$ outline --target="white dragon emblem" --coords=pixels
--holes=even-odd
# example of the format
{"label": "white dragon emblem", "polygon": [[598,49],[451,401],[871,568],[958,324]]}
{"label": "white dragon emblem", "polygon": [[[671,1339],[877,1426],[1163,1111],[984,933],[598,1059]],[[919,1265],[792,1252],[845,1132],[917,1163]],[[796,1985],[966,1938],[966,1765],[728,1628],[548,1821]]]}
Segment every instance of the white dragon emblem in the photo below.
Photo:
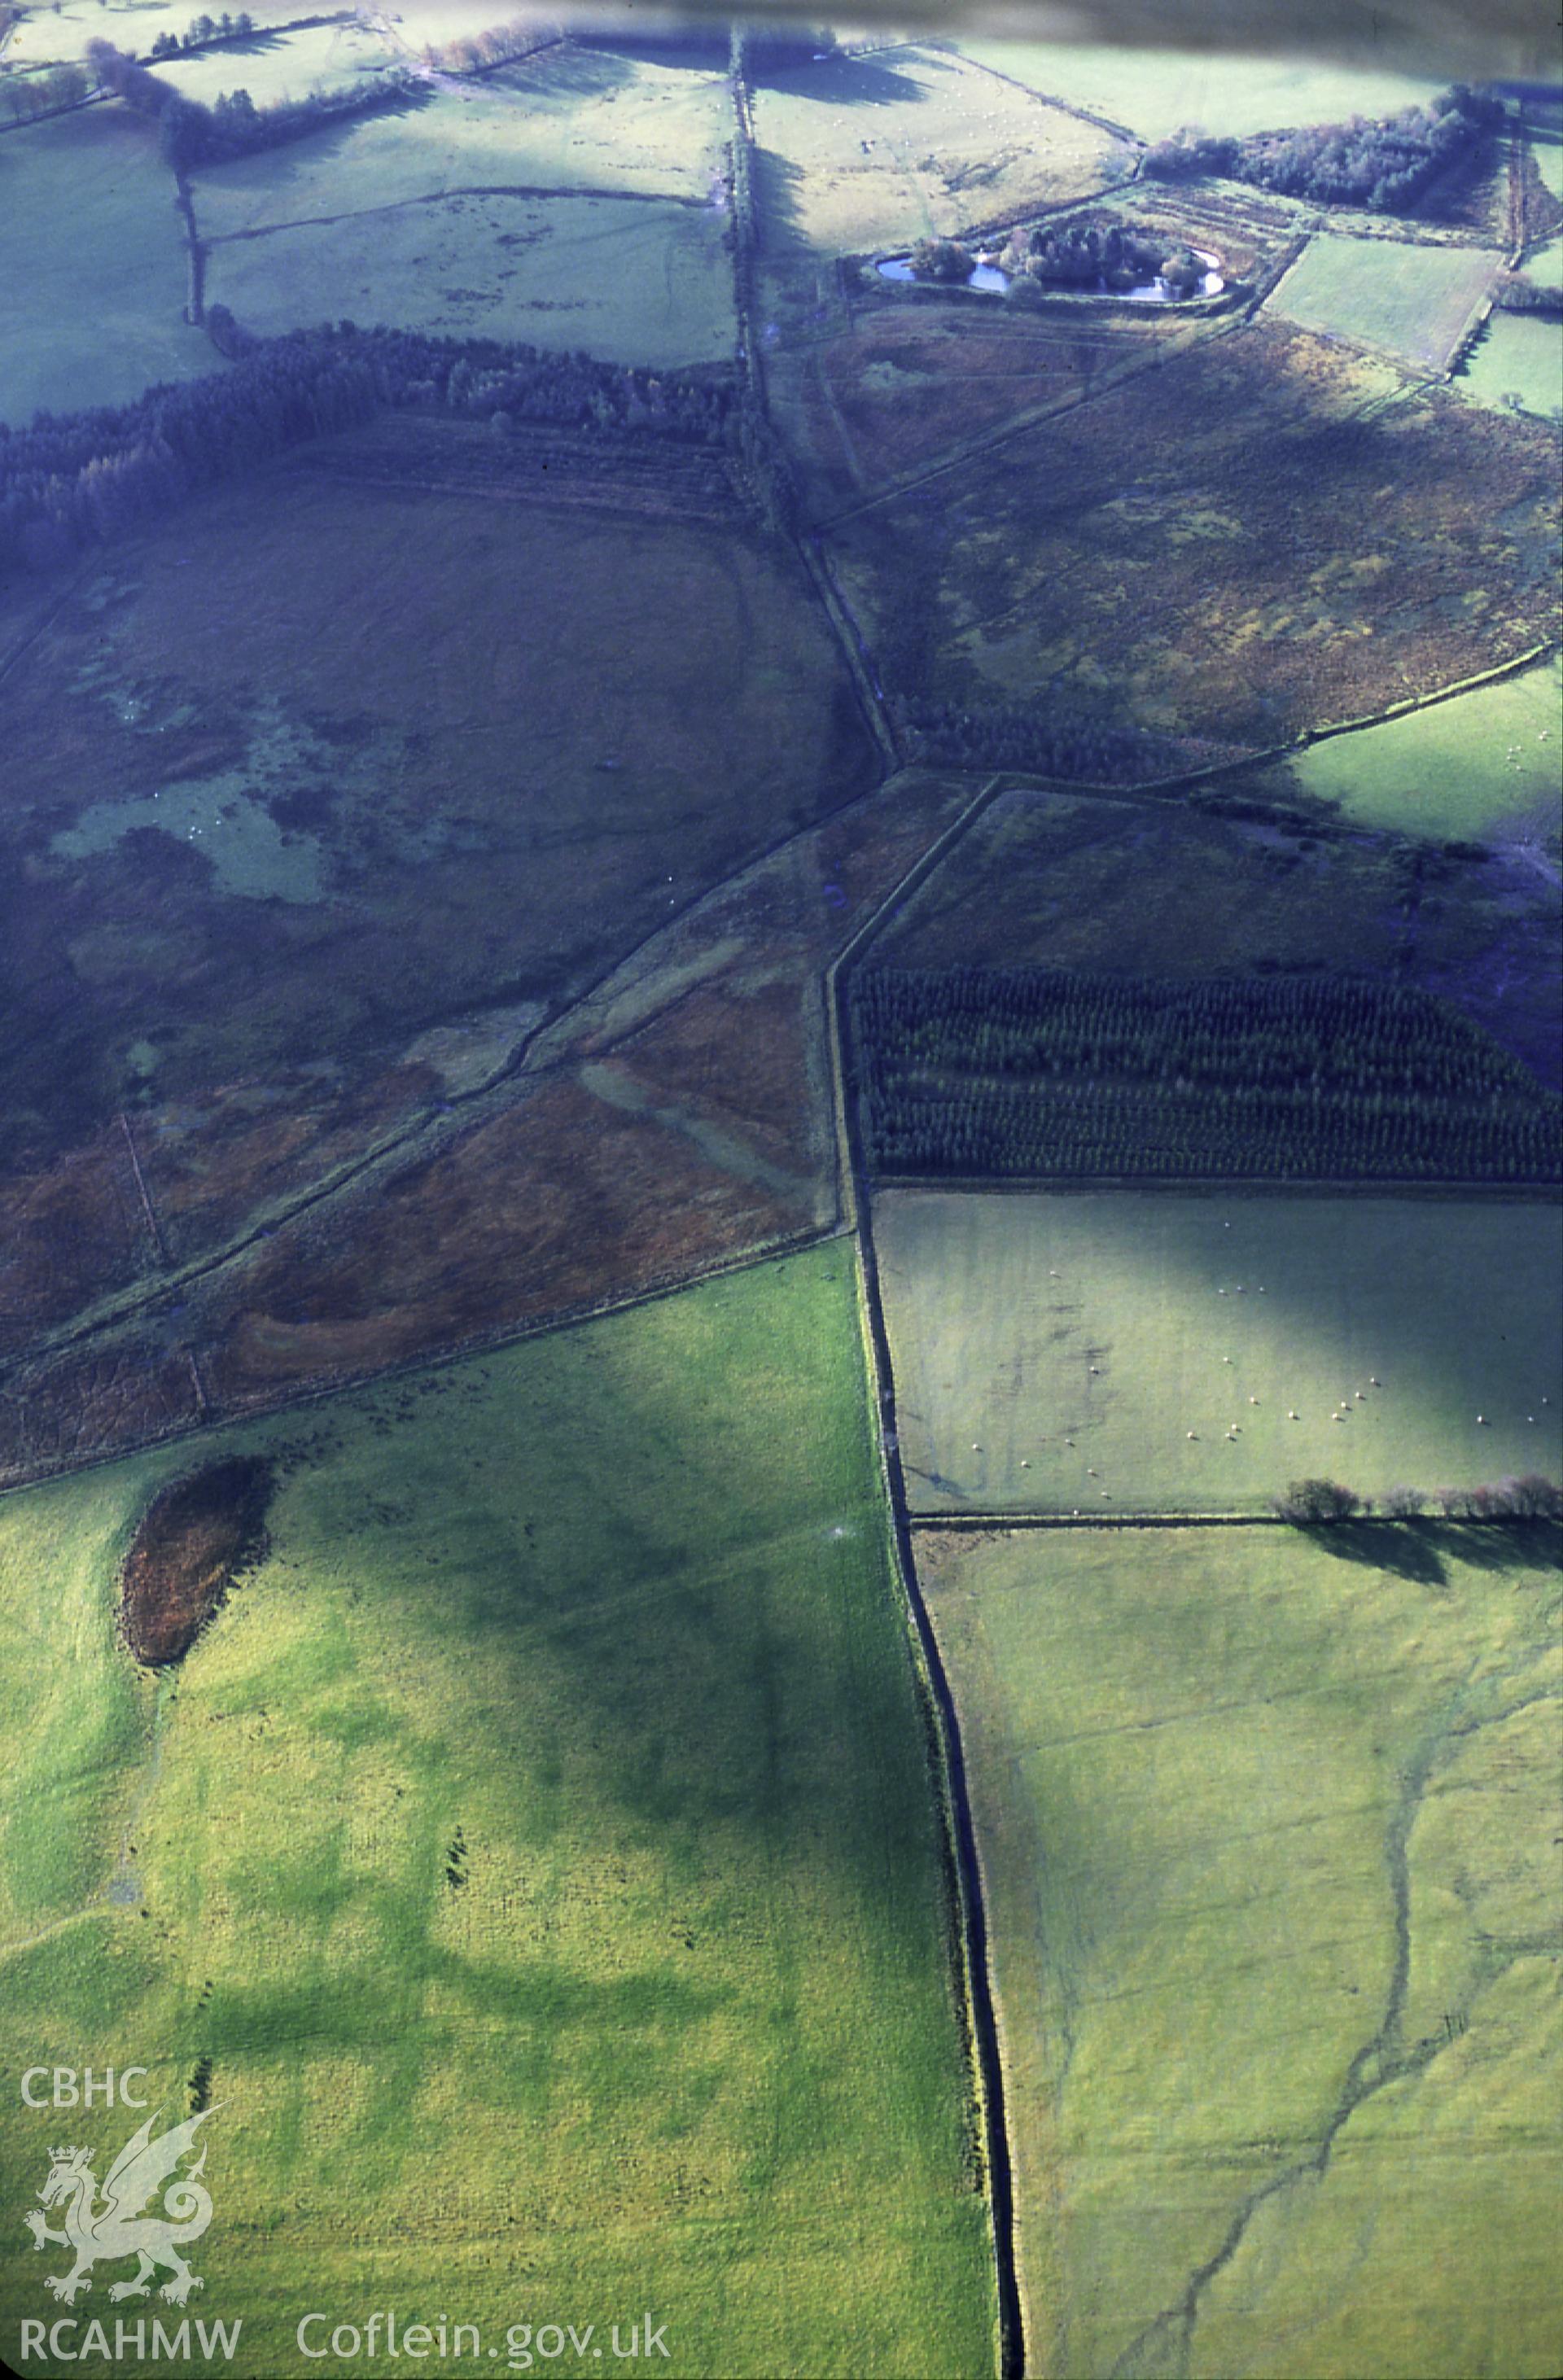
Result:
{"label": "white dragon emblem", "polygon": [[[45,2287],[67,2304],[92,2288],[91,2268],[96,2261],[135,2256],[140,2261],[135,2277],[111,2286],[108,2294],[115,2301],[149,2293],[155,2268],[166,2267],[172,2276],[160,2290],[161,2297],[180,2305],[202,2284],[178,2252],[203,2234],[213,2217],[212,2199],[198,2179],[205,2165],[205,2148],[186,2175],[173,2179],[179,2162],[191,2148],[197,2129],[214,2109],[206,2109],[152,2139],[158,2115],[150,2116],[117,2155],[100,2190],[89,2148],[62,2146],[51,2150],[51,2169],[38,2197],[43,2209],[65,2204],[64,2230],[49,2230],[43,2214],[34,2209],[24,2217],[38,2250],[52,2242],[72,2249],[76,2262],[67,2275],[45,2277]],[[166,2181],[160,2215],[141,2212]]]}

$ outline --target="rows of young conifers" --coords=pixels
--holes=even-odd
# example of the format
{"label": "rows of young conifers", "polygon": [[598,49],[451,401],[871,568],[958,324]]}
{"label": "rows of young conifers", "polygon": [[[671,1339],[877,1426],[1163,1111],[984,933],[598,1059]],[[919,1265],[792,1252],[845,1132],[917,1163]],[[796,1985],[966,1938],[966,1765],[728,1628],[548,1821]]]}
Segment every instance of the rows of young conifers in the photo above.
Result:
{"label": "rows of young conifers", "polygon": [[1444,1001],[1370,980],[1306,978],[1161,981],[1034,968],[922,970],[872,968],[853,982],[853,1032],[870,1162],[880,1175],[1186,1177],[1554,1182],[1563,1171],[1563,1102],[1540,1089],[1528,1070]]}

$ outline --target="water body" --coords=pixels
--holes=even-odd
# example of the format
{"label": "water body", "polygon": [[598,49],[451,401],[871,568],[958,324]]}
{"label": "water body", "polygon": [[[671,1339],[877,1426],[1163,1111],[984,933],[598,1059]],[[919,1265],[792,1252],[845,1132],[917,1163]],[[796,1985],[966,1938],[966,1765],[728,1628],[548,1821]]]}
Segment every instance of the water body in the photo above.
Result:
{"label": "water body", "polygon": [[[1166,305],[1190,302],[1192,298],[1218,296],[1226,287],[1218,256],[1197,249],[1192,251],[1207,268],[1197,288],[1183,298],[1161,275],[1127,290],[1114,289],[1104,278],[1092,285],[1053,285],[1061,294],[1123,298],[1129,302]],[[991,263],[978,263],[961,285],[1003,294],[1010,287],[1011,276]],[[879,260],[876,269],[883,277],[896,282],[911,283],[920,281],[908,255]]]}

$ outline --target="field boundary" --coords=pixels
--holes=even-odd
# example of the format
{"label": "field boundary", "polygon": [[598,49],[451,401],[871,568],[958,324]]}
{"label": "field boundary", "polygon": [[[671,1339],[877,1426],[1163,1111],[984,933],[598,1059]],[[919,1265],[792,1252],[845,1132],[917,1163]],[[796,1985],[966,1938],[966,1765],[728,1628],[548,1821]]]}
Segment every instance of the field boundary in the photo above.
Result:
{"label": "field boundary", "polygon": [[[914,1532],[990,1533],[1020,1530],[1117,1531],[1230,1528],[1292,1529],[1310,1536],[1315,1529],[1327,1536],[1336,1529],[1349,1534],[1361,1528],[1414,1531],[1423,1528],[1506,1529],[1532,1524],[1532,1516],[1470,1514],[1452,1522],[1434,1512],[1404,1516],[1367,1509],[1344,1521],[1303,1524],[1269,1512],[1184,1511],[1104,1515],[1083,1510],[1078,1513],[1031,1511],[995,1512],[908,1512],[908,1527]],[[1557,1527],[1544,1516],[1538,1516],[1544,1527]]]}
{"label": "field boundary", "polygon": [[976,1175],[887,1173],[873,1176],[873,1192],[947,1193],[963,1196],[1090,1196],[1099,1193],[1221,1196],[1315,1197],[1333,1201],[1347,1197],[1424,1197],[1430,1202],[1479,1198],[1485,1204],[1549,1205],[1563,1203],[1563,1183],[1546,1178],[1508,1183],[1481,1178],[1430,1181],[1422,1178],[1384,1175],[1335,1179],[1321,1177],[1178,1175],[1034,1174]]}
{"label": "field boundary", "polygon": [[334,214],[307,216],[231,232],[202,235],[208,249],[263,239],[285,233],[375,218],[411,208],[436,205],[448,200],[481,197],[523,200],[601,200],[704,210],[707,200],[686,193],[639,191],[606,186],[474,185],[419,193],[360,209],[348,209]]}
{"label": "field boundary", "polygon": [[528,1321],[473,1333],[454,1344],[397,1358],[365,1371],[342,1371],[307,1385],[288,1385],[275,1398],[258,1398],[240,1406],[219,1404],[206,1389],[200,1347],[188,1343],[181,1349],[192,1379],[192,1390],[205,1409],[100,1452],[39,1464],[25,1475],[0,1483],[0,1500],[62,1477],[83,1475],[219,1427],[237,1428],[294,1410],[301,1411],[345,1395],[375,1391],[382,1385],[424,1372],[439,1370],[668,1299],[710,1281],[782,1260],[829,1242],[850,1236],[837,1220],[778,1236],[674,1276],[662,1276],[632,1291],[561,1308]]}
{"label": "field boundary", "polygon": [[986,74],[1046,106],[1055,108],[1114,137],[1139,152],[1135,167],[1136,176],[1144,152],[1152,144],[1130,128],[1074,103],[1039,91],[970,54],[957,42],[931,42],[919,45],[958,55],[963,64],[978,73]]}
{"label": "field boundary", "polygon": [[842,985],[860,952],[869,946],[885,917],[937,866],[1006,785],[1002,773],[989,778],[972,802],[881,902],[826,970],[826,999],[840,1155],[848,1195],[844,1206],[857,1246],[861,1319],[894,1564],[910,1621],[909,1640],[930,1740],[930,1768],[942,1812],[959,1951],[957,1977],[963,1988],[963,2019],[973,2093],[984,2145],[987,2199],[995,2267],[998,2380],[1020,2380],[1025,2366],[1025,2312],[1020,2285],[1015,2208],[997,2004],[989,1944],[983,1875],[957,1708],[917,1572],[895,1420],[894,1379],[873,1236],[872,1201],[854,1100],[849,1096],[849,1038]]}

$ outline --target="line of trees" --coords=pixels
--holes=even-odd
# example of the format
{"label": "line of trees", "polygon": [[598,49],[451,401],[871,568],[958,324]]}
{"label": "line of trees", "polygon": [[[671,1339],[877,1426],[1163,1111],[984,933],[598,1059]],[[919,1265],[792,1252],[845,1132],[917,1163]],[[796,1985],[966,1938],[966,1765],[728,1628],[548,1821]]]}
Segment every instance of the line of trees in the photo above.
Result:
{"label": "line of trees", "polygon": [[1490,94],[1456,84],[1427,103],[1384,119],[1353,118],[1347,124],[1256,134],[1246,138],[1213,137],[1187,128],[1146,151],[1142,171],[1154,178],[1174,181],[1217,175],[1289,196],[1389,213],[1414,213],[1435,183],[1454,164],[1471,154],[1504,115],[1503,103]]}
{"label": "line of trees", "polygon": [[246,41],[255,33],[254,20],[246,10],[234,15],[225,12],[218,19],[203,13],[191,20],[182,36],[166,28],[154,38],[150,50],[151,58],[157,60],[190,54],[235,41]]}
{"label": "line of trees", "polygon": [[0,570],[50,567],[85,547],[156,520],[196,490],[238,475],[290,445],[364,422],[384,407],[420,407],[469,419],[511,418],[568,426],[607,439],[647,434],[702,447],[737,447],[739,406],[733,379],[705,370],[653,372],[598,361],[583,354],[543,354],[529,346],[449,340],[387,329],[362,330],[348,323],[247,342],[226,317],[232,369],[179,385],[155,387],[132,406],[59,416],[41,412],[28,429],[0,427]]}
{"label": "line of trees", "polygon": [[177,174],[201,164],[216,164],[300,139],[343,117],[403,104],[422,94],[422,86],[411,68],[393,68],[328,91],[318,88],[301,99],[284,99],[260,108],[243,88],[222,95],[211,105],[195,101],[108,41],[97,38],[86,44],[86,62],[99,86],[157,128],[161,154]]}
{"label": "line of trees", "polygon": [[1524,273],[1516,273],[1501,276],[1495,294],[1495,304],[1500,310],[1538,314],[1552,319],[1563,318],[1563,286],[1539,283]]}
{"label": "line of trees", "polygon": [[[1151,734],[1022,704],[963,704],[906,695],[893,700],[890,711],[907,759],[934,765],[1008,770],[1069,780],[1104,783],[1132,783],[1175,772],[1179,760],[1174,748]],[[892,635],[880,640],[885,665],[898,675],[913,678],[922,674],[922,662],[901,667],[892,623]],[[926,612],[925,589],[910,589],[910,601]]]}
{"label": "line of trees", "polygon": [[92,95],[93,85],[86,70],[75,62],[64,62],[45,71],[25,75],[8,75],[0,84],[0,107],[13,123],[20,123],[78,104]]}
{"label": "line of trees", "polygon": [[559,42],[565,38],[565,26],[516,17],[477,33],[455,38],[444,42],[428,42],[421,54],[424,64],[433,70],[473,75],[488,72]]}
{"label": "line of trees", "polygon": [[1374,982],[1313,978],[1163,981],[1032,968],[871,971],[854,979],[854,1008],[868,1145],[877,1172],[900,1174],[1557,1181],[1563,1176],[1563,1103],[1479,1027],[1431,995]]}
{"label": "line of trees", "polygon": [[[1424,1516],[1431,1502],[1443,1519],[1487,1522],[1563,1518],[1563,1488],[1542,1474],[1527,1474],[1470,1488],[1440,1488],[1428,1496],[1415,1487],[1391,1487],[1382,1500],[1382,1512],[1386,1518],[1408,1520]],[[1271,1501],[1271,1509],[1280,1519],[1302,1526],[1337,1524],[1374,1514],[1374,1502],[1339,1482],[1323,1476],[1294,1480]]]}

